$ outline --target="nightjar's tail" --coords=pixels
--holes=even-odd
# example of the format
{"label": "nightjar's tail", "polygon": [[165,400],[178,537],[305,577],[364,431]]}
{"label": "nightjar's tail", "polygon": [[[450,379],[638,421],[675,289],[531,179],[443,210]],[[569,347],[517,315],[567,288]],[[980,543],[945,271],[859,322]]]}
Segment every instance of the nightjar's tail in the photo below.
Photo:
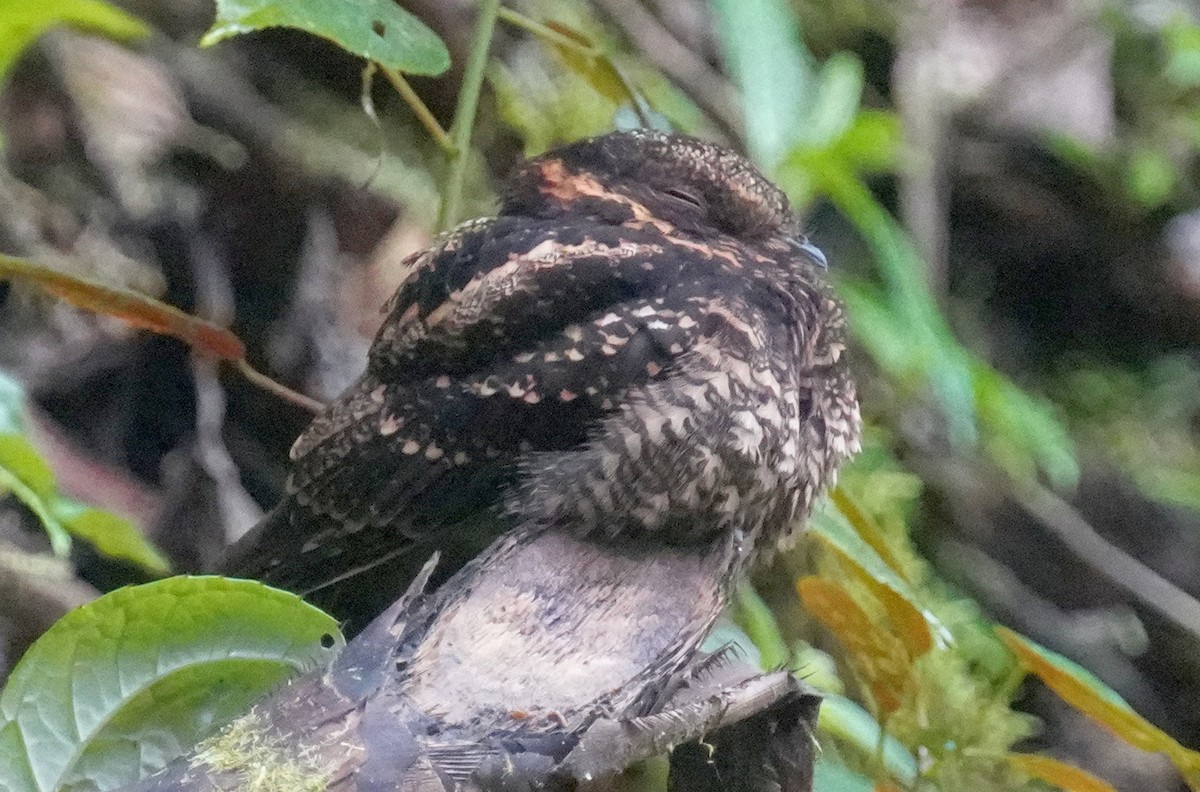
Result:
{"label": "nightjar's tail", "polygon": [[[390,548],[373,547],[369,541],[356,544],[345,539],[321,544],[311,542],[313,537],[332,536],[344,532],[344,526],[327,516],[315,517],[298,508],[292,499],[285,496],[261,521],[228,549],[217,571],[226,576],[259,580],[271,586],[293,592],[346,623],[346,634],[354,634],[402,594],[434,552],[441,552],[441,559],[427,590],[432,590],[478,553],[492,537],[484,526],[457,525],[438,538],[445,544],[411,541],[392,543]],[[396,526],[395,533],[403,533],[403,526]],[[336,552],[339,557],[329,557],[329,552]]]}

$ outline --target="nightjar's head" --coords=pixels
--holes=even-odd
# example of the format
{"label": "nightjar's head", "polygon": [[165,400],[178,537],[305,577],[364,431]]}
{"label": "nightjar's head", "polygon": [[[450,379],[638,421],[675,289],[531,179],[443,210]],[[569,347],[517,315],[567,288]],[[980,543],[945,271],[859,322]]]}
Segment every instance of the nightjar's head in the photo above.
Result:
{"label": "nightjar's head", "polygon": [[502,199],[501,213],[542,217],[591,217],[603,222],[662,221],[679,230],[703,236],[720,233],[746,241],[791,238],[803,241],[785,195],[744,157],[715,143],[685,136],[641,129],[586,139],[549,152],[524,164],[512,177]]}

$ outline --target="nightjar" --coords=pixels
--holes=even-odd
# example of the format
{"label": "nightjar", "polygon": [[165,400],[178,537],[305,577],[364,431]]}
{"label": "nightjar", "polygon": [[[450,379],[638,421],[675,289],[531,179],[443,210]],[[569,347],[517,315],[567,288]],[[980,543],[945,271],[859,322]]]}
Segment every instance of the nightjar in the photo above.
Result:
{"label": "nightjar", "polygon": [[844,311],[825,281],[825,257],[806,241],[783,193],[742,157],[711,142],[640,129],[583,140],[529,160],[515,171],[503,191],[497,216],[465,223],[408,260],[405,280],[387,305],[364,375],[317,417],[293,446],[285,499],[229,554],[223,573],[256,578],[306,595],[340,617],[364,621],[396,598],[434,549],[442,552],[441,575],[452,573],[503,531],[560,530],[604,542],[698,544],[738,534],[753,554],[773,548],[795,530],[841,461],[858,449],[860,424],[855,388],[844,359]]}

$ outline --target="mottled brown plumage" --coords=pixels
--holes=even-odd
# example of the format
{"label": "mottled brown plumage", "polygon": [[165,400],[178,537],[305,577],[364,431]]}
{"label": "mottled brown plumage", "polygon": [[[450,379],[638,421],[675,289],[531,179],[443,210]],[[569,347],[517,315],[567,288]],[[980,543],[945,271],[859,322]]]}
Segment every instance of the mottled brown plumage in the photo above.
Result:
{"label": "mottled brown plumage", "polygon": [[364,375],[318,417],[294,445],[287,497],[236,549],[224,570],[310,594],[339,615],[368,616],[397,595],[433,549],[443,550],[443,570],[452,572],[501,531],[557,530],[605,542],[699,544],[736,535],[750,554],[773,547],[794,530],[839,463],[858,447],[859,419],[854,387],[843,361],[843,312],[824,280],[824,259],[800,234],[784,195],[741,157],[709,142],[641,130],[582,141],[527,162],[511,177],[496,217],[466,223],[408,261],[408,274],[389,304]]}

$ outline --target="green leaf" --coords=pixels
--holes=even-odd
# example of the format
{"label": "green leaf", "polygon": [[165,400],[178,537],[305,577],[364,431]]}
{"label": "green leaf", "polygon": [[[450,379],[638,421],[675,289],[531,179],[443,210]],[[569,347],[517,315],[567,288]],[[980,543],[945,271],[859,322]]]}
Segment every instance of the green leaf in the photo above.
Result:
{"label": "green leaf", "polygon": [[913,376],[919,372],[923,351],[911,341],[902,320],[888,304],[887,297],[876,286],[860,281],[845,280],[840,283],[838,290],[852,319],[851,327],[855,335],[874,359],[878,361],[883,369],[909,387],[914,387],[914,382],[903,382],[904,375]]}
{"label": "green leaf", "polygon": [[55,490],[55,481],[52,471],[42,457],[27,439],[17,434],[0,434],[0,469],[6,470],[14,476],[27,488],[31,494],[41,499],[53,497]]}
{"label": "green leaf", "polygon": [[[970,355],[958,343],[937,306],[924,279],[924,265],[913,243],[900,225],[875,198],[855,174],[844,168],[823,171],[819,188],[855,225],[874,255],[885,289],[881,294],[893,316],[894,326],[904,329],[901,335],[911,350],[899,359],[907,363],[907,370],[896,369],[897,360],[873,355],[878,363],[893,375],[911,383],[920,382],[932,390],[947,418],[947,431],[953,441],[960,446],[971,446],[978,438],[977,418],[969,367]],[[877,339],[863,336],[862,340],[869,350]]]}
{"label": "green leaf", "polygon": [[737,624],[742,628],[758,649],[759,668],[770,669],[783,667],[790,659],[790,651],[772,611],[749,582],[744,582],[737,587],[733,601],[733,614]]}
{"label": "green leaf", "polygon": [[875,784],[869,779],[843,766],[823,758],[818,758],[814,765],[813,792],[874,792],[876,788]]}
{"label": "green leaf", "polygon": [[808,524],[809,532],[815,538],[832,546],[860,567],[872,578],[900,595],[918,607],[916,597],[911,587],[860,534],[841,511],[827,501],[822,501],[814,510]]}
{"label": "green leaf", "polygon": [[12,673],[0,697],[0,788],[23,792],[50,792],[67,784],[105,788],[128,784],[159,768],[293,674],[329,661],[343,642],[335,620],[295,596],[254,582],[213,577],[179,577],[115,591],[65,616],[36,642]]}
{"label": "green leaf", "polygon": [[26,487],[31,495],[43,498],[51,496],[55,490],[53,473],[36,450],[23,435],[27,429],[24,388],[16,381],[0,370],[0,491],[11,488],[4,477],[6,470],[10,477],[14,477]]}
{"label": "green leaf", "polygon": [[53,472],[42,456],[23,434],[27,423],[23,400],[24,394],[20,385],[0,372],[0,494],[10,492],[38,518],[47,532],[55,555],[63,556],[70,550],[72,534],[89,542],[103,555],[129,561],[155,573],[163,573],[169,570],[169,564],[161,554],[128,520],[76,502],[58,493]]}
{"label": "green leaf", "polygon": [[981,420],[989,430],[986,439],[990,456],[1011,475],[1018,477],[1032,477],[1040,468],[1056,486],[1071,487],[1077,482],[1080,472],[1074,453],[1074,444],[1064,425],[1060,422],[1047,402],[1024,391],[1004,376],[980,361],[973,361],[971,368],[975,398]]}
{"label": "green leaf", "polygon": [[728,69],[740,91],[745,119],[747,147],[753,158],[769,170],[777,164],[796,138],[798,120],[805,118],[814,76],[809,55],[801,40],[799,24],[795,13],[787,0],[713,0],[716,29]]}
{"label": "green leaf", "polygon": [[140,20],[113,6],[99,0],[0,0],[0,81],[4,78],[22,52],[52,27],[62,24],[68,24],[81,29],[93,31],[117,39],[133,39],[148,35],[148,29]]}
{"label": "green leaf", "polygon": [[1200,27],[1181,16],[1162,27],[1163,41],[1167,51],[1167,62],[1163,74],[1169,80],[1182,87],[1189,88],[1200,85]]}
{"label": "green leaf", "polygon": [[0,438],[0,493],[10,492],[36,516],[47,532],[54,554],[62,556],[69,551],[71,543],[70,536],[53,511],[50,500],[56,496],[53,474],[41,456],[25,438],[14,434],[2,434]]}
{"label": "green leaf", "polygon": [[820,710],[818,724],[819,728],[839,738],[859,751],[866,757],[875,757],[878,751],[884,768],[891,778],[907,786],[915,783],[919,772],[916,760],[900,742],[886,733],[877,721],[863,708],[849,699],[833,694],[825,694]]}
{"label": "green leaf", "polygon": [[1131,196],[1145,207],[1150,209],[1160,206],[1171,198],[1179,179],[1178,169],[1167,152],[1148,146],[1140,146],[1133,151],[1127,164],[1126,182]]}
{"label": "green leaf", "polygon": [[810,530],[816,538],[833,548],[848,564],[848,571],[863,581],[876,599],[884,606],[892,632],[902,640],[912,657],[917,657],[929,651],[935,643],[935,627],[945,640],[948,634],[933,614],[922,608],[911,586],[863,535],[863,528],[857,527],[845,509],[854,508],[854,517],[865,522],[865,518],[843,493],[835,493],[840,506],[836,510],[827,503],[815,511],[810,523]]}
{"label": "green leaf", "polygon": [[74,536],[89,542],[102,554],[111,558],[126,560],[154,573],[164,573],[170,570],[169,562],[129,520],[107,512],[87,506],[66,498],[58,498],[53,503],[53,511],[65,530]]}
{"label": "green leaf", "polygon": [[345,50],[389,68],[409,73],[432,76],[444,73],[450,66],[449,52],[439,37],[416,17],[390,0],[235,0],[217,0],[217,16],[213,25],[200,41],[200,46],[208,46],[237,35],[273,27],[296,28],[330,40]]}
{"label": "green leaf", "polygon": [[0,369],[0,434],[23,434],[26,428],[24,395],[24,390],[18,382]]}
{"label": "green leaf", "polygon": [[895,171],[900,161],[902,134],[898,117],[894,113],[878,110],[864,110],[856,114],[849,126],[831,145],[828,153],[843,161],[848,168],[859,174],[885,173]]}
{"label": "green leaf", "polygon": [[[635,105],[639,100],[609,55],[583,32],[562,23],[547,21],[542,26],[546,31],[560,35],[562,40],[542,39],[543,43],[556,53],[565,65],[579,76],[599,94],[617,106],[627,103]],[[577,47],[567,46],[566,42],[573,42]]]}
{"label": "green leaf", "polygon": [[858,113],[864,82],[863,67],[858,58],[847,52],[839,52],[830,57],[821,67],[818,73],[811,107],[799,133],[802,140],[812,146],[827,146],[847,132]]}
{"label": "green leaf", "polygon": [[[809,205],[822,193],[827,191],[827,185],[846,179],[855,179],[861,174],[866,174],[895,171],[898,164],[902,138],[898,119],[894,114],[882,111],[860,111],[833,140],[801,143],[789,151],[780,168],[780,177],[794,206],[802,210]],[[842,123],[842,118],[828,123]]]}

